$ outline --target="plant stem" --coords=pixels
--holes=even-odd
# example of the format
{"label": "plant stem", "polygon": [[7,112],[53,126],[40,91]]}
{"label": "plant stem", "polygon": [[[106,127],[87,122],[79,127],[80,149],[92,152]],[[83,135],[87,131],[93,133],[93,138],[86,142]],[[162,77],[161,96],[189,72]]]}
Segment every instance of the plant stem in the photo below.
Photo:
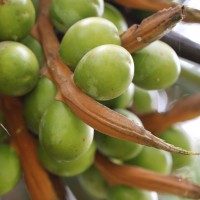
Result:
{"label": "plant stem", "polygon": [[133,25],[126,31],[121,35],[122,46],[128,50],[131,53],[135,52],[150,44],[152,42],[159,39],[169,32],[171,31],[171,30],[177,23],[183,19],[183,13],[184,7],[182,6],[177,6],[175,7],[162,10],[150,16],[142,21],[139,25],[135,24]]}
{"label": "plant stem", "polygon": [[[121,5],[129,8],[133,8],[138,9],[152,11],[158,11],[165,8],[174,7],[182,4],[174,3],[173,1],[169,0],[113,0],[117,3]],[[189,8],[191,7],[184,6],[184,14],[185,16],[183,20],[186,22],[191,23],[200,23],[200,10],[193,8]]]}
{"label": "plant stem", "polygon": [[32,200],[67,200],[64,198],[59,198],[59,196],[55,190],[51,181],[48,174],[41,165],[38,159],[37,152],[37,145],[36,141],[32,135],[28,131],[25,125],[22,112],[22,105],[19,99],[13,97],[1,96],[1,100],[2,108],[6,121],[8,131],[11,135],[11,143],[16,149],[20,159],[22,167],[25,180],[30,196]]}
{"label": "plant stem", "polygon": [[170,175],[165,175],[158,173],[139,167],[131,165],[124,165],[126,164],[118,165],[113,163],[105,157],[98,152],[97,152],[95,161],[95,165],[97,168],[106,179],[110,185],[124,185],[157,192],[164,193],[172,194],[184,197],[195,199],[200,199],[200,186],[197,185],[191,182],[176,176]]}
{"label": "plant stem", "polygon": [[173,152],[184,154],[195,154],[197,153],[187,151],[173,146],[156,137],[148,131],[142,127],[137,125],[132,121],[112,110],[104,106],[82,92],[75,84],[73,80],[73,74],[70,70],[62,61],[59,56],[59,43],[48,15],[49,0],[40,0],[40,13],[38,17],[38,28],[42,44],[46,57],[47,65],[49,73],[57,85],[62,97],[60,100],[67,104],[71,109],[79,118],[92,127],[100,132],[108,135],[114,137],[150,146],[168,151]]}
{"label": "plant stem", "polygon": [[197,93],[193,95],[185,98],[177,102],[174,105],[170,110],[165,113],[161,113],[155,112],[140,116],[140,118],[146,128],[156,135],[160,135],[158,134],[171,126],[176,123],[196,118],[196,117],[200,116],[200,93]]}

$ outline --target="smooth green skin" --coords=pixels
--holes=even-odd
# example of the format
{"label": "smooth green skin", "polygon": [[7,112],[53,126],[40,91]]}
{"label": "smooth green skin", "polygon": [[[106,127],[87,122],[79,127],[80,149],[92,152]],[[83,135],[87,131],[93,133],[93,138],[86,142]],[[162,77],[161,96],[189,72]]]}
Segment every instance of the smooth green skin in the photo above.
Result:
{"label": "smooth green skin", "polygon": [[36,57],[32,51],[29,48],[22,44],[17,42],[11,41],[6,41],[4,42],[0,42],[0,61],[1,59],[0,66],[0,93],[13,96],[20,96],[24,95],[34,88],[38,80],[39,74],[39,65]]}
{"label": "smooth green skin", "polygon": [[133,81],[134,84],[144,89],[151,90],[164,89],[171,86],[171,85],[175,83],[179,76],[180,72],[180,64],[179,59],[176,53],[170,46],[165,43],[161,41],[156,41],[139,51],[133,54],[132,55],[134,60],[135,66],[135,75]]}
{"label": "smooth green skin", "polygon": [[[191,181],[196,182],[194,183],[200,184],[200,172],[199,168],[200,158],[199,156],[194,156],[193,159],[194,159],[192,163],[192,165],[187,166],[180,168],[179,168],[172,173],[176,174],[178,176],[188,179]],[[194,150],[195,152],[199,152],[200,150],[200,144],[198,139],[192,141],[194,146]]]}
{"label": "smooth green skin", "polygon": [[75,0],[77,1],[71,0],[53,0],[51,1],[50,10],[50,15],[52,22],[57,30],[62,33],[64,33],[75,23],[85,18],[98,16],[101,17],[103,13],[104,9],[104,1],[102,0]]}
{"label": "smooth green skin", "polygon": [[79,21],[72,26],[70,28],[66,33],[63,38],[60,45],[60,55],[64,62],[70,67],[72,71],[74,71],[78,63],[85,54],[90,50],[101,45],[106,44],[112,44],[121,45],[121,41],[119,35],[118,29],[117,28],[113,23],[106,19],[99,17],[91,17]]}
{"label": "smooth green skin", "polygon": [[135,84],[131,83],[125,92],[118,97],[115,98],[107,101],[101,101],[99,102],[106,106],[112,109],[116,109],[119,108],[124,109],[129,107],[132,103],[134,92],[134,85]]}
{"label": "smooth green skin", "polygon": [[[191,138],[187,135],[187,134],[181,127],[177,126],[172,126],[174,127],[169,128],[161,133],[160,133],[159,137],[164,140],[168,143],[172,144],[177,147],[179,147],[186,150],[193,151],[194,146],[193,146]],[[191,155],[181,155],[173,153],[172,152],[173,166],[173,171],[182,167],[189,166],[193,163],[194,159],[195,158]]]}
{"label": "smooth green skin", "polygon": [[55,101],[51,103],[51,104],[44,113],[40,122],[39,137],[40,142],[43,147],[49,156],[53,159],[60,161],[71,161],[77,159],[86,152],[89,148],[93,140],[94,129],[89,126],[82,121],[69,109],[67,105],[59,101]]}
{"label": "smooth green skin", "polygon": [[48,155],[45,151],[41,146],[38,148],[38,152],[39,158],[43,166],[50,172],[54,174],[59,176],[63,176],[67,177],[76,176],[84,172],[85,171],[93,164],[95,155],[96,147],[95,143],[93,142],[90,146],[88,150],[81,156],[77,159],[72,161],[66,162],[59,162],[55,160],[48,156]]}
{"label": "smooth green skin", "polygon": [[109,187],[107,193],[108,195],[107,200],[158,200],[157,195],[156,195],[151,192],[134,188],[126,186],[111,186],[113,187]]}
{"label": "smooth green skin", "polygon": [[0,161],[1,165],[0,176],[0,196],[5,194],[11,191],[16,185],[19,181],[21,177],[21,167],[19,159],[17,154],[14,149],[10,146],[6,144],[0,144]]}
{"label": "smooth green skin", "polygon": [[178,86],[179,84],[183,90],[190,94],[195,94],[193,93],[199,92],[200,88],[200,64],[196,63],[186,59],[180,58],[179,57],[181,66],[181,72],[179,78],[177,82]]}
{"label": "smooth green skin", "polygon": [[17,40],[21,39],[30,33],[31,30],[35,22],[35,9],[31,0],[3,0],[5,1],[1,1],[0,6],[0,34],[0,41],[5,40]]}
{"label": "smooth green skin", "polygon": [[36,16],[37,17],[39,10],[39,0],[32,0],[33,5],[34,5]]}
{"label": "smooth green skin", "polygon": [[157,149],[156,149],[152,147],[144,146],[144,147],[140,153],[135,157],[134,158],[127,161],[126,163],[131,165],[138,166],[154,171],[160,173],[165,174],[169,174],[171,171],[173,162],[171,153]]}
{"label": "smooth green skin", "polygon": [[[98,150],[103,154],[108,157],[121,160],[128,160],[135,157],[136,156],[140,153],[143,148],[143,146],[142,145],[127,141],[116,138],[111,137],[97,131],[95,131],[95,139],[97,147]],[[120,109],[116,109],[115,111],[123,115],[134,122],[141,126],[142,126],[142,123],[138,117],[129,111],[128,110]]]}
{"label": "smooth green skin", "polygon": [[43,50],[41,45],[33,36],[29,35],[27,36],[20,41],[21,43],[25,45],[32,50],[35,55],[37,58],[40,65],[40,68],[43,64],[45,59]]}
{"label": "smooth green skin", "polygon": [[92,49],[81,59],[76,68],[74,72],[74,81],[77,85],[83,91],[88,95],[97,100],[109,100],[115,98],[119,96],[126,91],[132,81],[134,74],[134,64],[132,58],[130,54],[127,50],[120,46],[111,44],[102,45]]}
{"label": "smooth green skin", "polygon": [[138,118],[139,117],[130,111],[125,109],[117,108],[113,110],[117,112],[118,112],[118,113],[123,115],[130,120],[131,120],[135,123],[140,126],[143,126],[142,121]]}
{"label": "smooth green skin", "polygon": [[88,194],[92,197],[99,199],[106,199],[107,193],[107,186],[108,188],[106,181],[100,173],[93,164],[92,166],[83,173],[78,176],[78,180],[81,186],[84,190]]}
{"label": "smooth green skin", "polygon": [[104,5],[104,11],[102,17],[107,19],[111,21],[111,22],[115,24],[115,25],[118,29],[119,33],[120,34],[127,30],[128,29],[128,25],[125,18],[121,12],[114,6],[112,4],[108,3],[105,2]]}
{"label": "smooth green skin", "polygon": [[39,134],[39,126],[41,118],[43,114],[51,103],[52,103],[56,95],[57,91],[56,85],[50,80],[49,79],[45,77],[41,77],[38,82],[36,86],[30,93],[25,96],[23,106],[23,113],[26,124],[30,131],[31,130],[33,133],[38,134]]}
{"label": "smooth green skin", "polygon": [[133,101],[132,106],[135,111],[140,114],[144,114],[152,112],[157,110],[158,108],[158,92],[156,91],[151,91],[143,89],[139,87],[135,86],[134,94],[133,97]]}

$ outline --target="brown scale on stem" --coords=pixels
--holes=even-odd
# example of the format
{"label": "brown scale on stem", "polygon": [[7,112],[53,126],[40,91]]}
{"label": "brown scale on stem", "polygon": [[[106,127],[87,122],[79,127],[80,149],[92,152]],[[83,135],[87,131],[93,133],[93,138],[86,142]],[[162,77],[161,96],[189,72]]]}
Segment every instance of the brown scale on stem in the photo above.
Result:
{"label": "brown scale on stem", "polygon": [[175,25],[183,19],[183,13],[184,7],[182,6],[175,6],[177,7],[162,10],[145,19],[138,25],[135,24],[132,26],[126,31],[121,35],[122,46],[128,50],[131,53],[138,51],[152,42],[159,39],[164,35],[170,31]]}
{"label": "brown scale on stem", "polygon": [[115,164],[110,161],[105,157],[98,152],[97,152],[95,161],[95,165],[111,186],[112,185],[124,185],[132,187],[135,187],[147,190],[154,191],[161,193],[166,193],[194,199],[200,199],[200,186],[179,177],[171,175],[164,175],[139,167],[135,166],[125,165],[124,164],[120,165]]}
{"label": "brown scale on stem", "polygon": [[[158,11],[165,8],[174,7],[182,4],[179,4],[169,0],[112,0],[115,2],[121,5],[129,8],[133,8],[137,9],[153,11]],[[200,10],[193,8],[192,8],[185,6],[184,12],[185,18],[182,20],[189,23],[200,23]]]}
{"label": "brown scale on stem", "polygon": [[[58,87],[62,96],[61,100],[69,106],[78,117],[91,126],[95,129],[110,136],[130,141],[149,146],[151,146],[171,152],[174,152],[184,154],[196,154],[196,153],[187,151],[173,146],[156,137],[148,131],[142,127],[137,125],[132,121],[117,113],[97,102],[82,92],[75,84],[73,80],[73,74],[70,70],[61,60],[59,56],[59,43],[48,15],[49,0],[41,0],[40,3],[40,13],[38,17],[38,24],[37,24],[39,32],[42,45],[44,49],[48,69],[49,73]],[[169,18],[167,14],[166,19]],[[181,10],[183,8],[178,8]],[[171,9],[168,11],[171,12]],[[171,23],[174,24],[174,21]]]}

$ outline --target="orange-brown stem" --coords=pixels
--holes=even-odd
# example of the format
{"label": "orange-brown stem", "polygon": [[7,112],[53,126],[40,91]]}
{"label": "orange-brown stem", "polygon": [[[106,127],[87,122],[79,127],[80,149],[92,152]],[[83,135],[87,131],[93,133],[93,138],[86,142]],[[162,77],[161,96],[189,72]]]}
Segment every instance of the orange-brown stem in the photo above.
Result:
{"label": "orange-brown stem", "polygon": [[160,113],[156,112],[148,114],[141,116],[140,117],[146,129],[150,130],[150,131],[156,135],[157,135],[174,124],[180,122],[186,121],[197,117],[200,116],[200,93],[198,93],[191,96],[190,96],[178,101],[170,110],[165,113]]}
{"label": "orange-brown stem", "polygon": [[95,161],[95,165],[105,178],[111,185],[124,185],[157,192],[162,193],[167,193],[189,198],[198,199],[200,198],[200,186],[179,177],[174,176],[170,175],[163,175],[140,167],[129,165],[118,165],[113,163],[105,157],[98,152],[97,152]]}
{"label": "orange-brown stem", "polygon": [[126,7],[140,9],[144,10],[157,11],[162,9],[167,8],[172,6],[172,3],[168,0],[112,0],[115,2],[121,5]]}
{"label": "orange-brown stem", "polygon": [[[121,5],[126,7],[138,9],[145,10],[154,11],[158,11],[165,8],[174,7],[182,4],[174,3],[173,1],[167,0],[113,0],[117,3]],[[200,23],[200,10],[193,8],[192,8],[185,6],[184,14],[185,16],[183,20],[186,22],[191,23]]]}
{"label": "orange-brown stem", "polygon": [[18,153],[21,163],[25,180],[30,196],[32,200],[61,200],[58,195],[53,186],[48,174],[41,165],[38,159],[36,145],[36,141],[32,135],[28,131],[25,125],[22,112],[22,105],[19,99],[12,97],[1,96],[1,100],[2,108],[6,121],[7,128],[11,136],[11,143],[16,149]]}
{"label": "orange-brown stem", "polygon": [[62,61],[59,56],[59,43],[49,18],[48,15],[48,10],[49,0],[40,1],[40,14],[38,18],[38,27],[42,44],[45,54],[47,62],[48,70],[56,84],[57,84],[61,94],[62,94],[62,101],[68,105],[74,112],[78,117],[91,126],[95,129],[110,136],[122,139],[131,141],[153,147],[162,149],[168,151],[185,154],[193,154],[193,152],[189,152],[173,146],[156,137],[148,131],[142,127],[137,125],[132,121],[119,114],[97,102],[82,92],[75,84],[73,80],[73,74],[70,70]]}
{"label": "orange-brown stem", "polygon": [[184,7],[182,6],[175,6],[177,7],[160,10],[159,12],[158,12],[143,20],[139,25],[135,24],[133,25],[126,31],[121,35],[122,46],[128,50],[131,53],[138,51],[152,42],[159,39],[164,35],[170,31],[175,25],[183,19],[183,13]]}

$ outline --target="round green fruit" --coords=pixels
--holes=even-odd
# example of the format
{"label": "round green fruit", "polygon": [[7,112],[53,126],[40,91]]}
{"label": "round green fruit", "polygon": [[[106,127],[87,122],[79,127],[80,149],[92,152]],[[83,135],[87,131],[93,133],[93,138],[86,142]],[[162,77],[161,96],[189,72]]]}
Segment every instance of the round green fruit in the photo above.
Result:
{"label": "round green fruit", "polygon": [[175,83],[179,76],[180,72],[180,64],[179,59],[176,53],[170,46],[165,43],[161,41],[156,41],[139,51],[133,54],[132,55],[134,60],[135,66],[135,75],[133,81],[134,84],[144,89],[153,90],[159,89],[163,89],[169,87],[173,84]]}
{"label": "round green fruit", "polygon": [[36,15],[35,13],[36,17],[37,18],[39,10],[39,0],[32,0],[33,5],[35,9],[35,10]]}
{"label": "round green fruit", "polygon": [[102,16],[103,17],[107,19],[113,23],[114,23],[117,28],[118,28],[119,34],[120,34],[127,30],[128,29],[128,25],[126,21],[124,16],[123,15],[116,7],[109,3],[104,3],[104,12]]}
{"label": "round green fruit", "polygon": [[157,194],[153,192],[142,190],[126,186],[111,186],[113,187],[109,187],[108,190],[107,194],[108,194],[107,200],[158,200]]}
{"label": "round green fruit", "polygon": [[153,112],[158,110],[158,100],[159,96],[158,91],[155,90],[153,91],[146,90],[139,87],[135,86],[134,94],[133,95],[133,99],[131,107],[134,109],[136,113],[143,114]]}
{"label": "round green fruit", "polygon": [[104,1],[102,0],[75,0],[77,1],[69,0],[53,0],[51,1],[50,10],[50,16],[53,23],[56,29],[61,32],[64,33],[75,23],[80,20],[85,18],[98,16],[102,16],[104,9]]}
{"label": "round green fruit", "polygon": [[67,105],[59,101],[53,101],[44,113],[40,122],[39,137],[40,142],[43,147],[49,156],[53,159],[60,161],[71,161],[77,159],[86,152],[89,148],[93,140],[93,136],[94,132],[93,128],[92,128],[83,122],[69,109]]}
{"label": "round green fruit", "polygon": [[39,65],[36,57],[32,51],[29,48],[22,44],[17,42],[9,41],[3,41],[5,42],[0,42],[0,61],[1,59],[0,66],[0,93],[12,96],[20,96],[25,94],[32,90],[33,88],[36,84],[38,80],[39,74]]}
{"label": "round green fruit", "polygon": [[5,40],[17,40],[21,39],[30,33],[31,30],[35,22],[35,9],[31,0],[2,0],[4,1],[0,1],[0,31],[0,41]]}
{"label": "round green fruit", "polygon": [[130,111],[125,109],[117,108],[118,109],[114,109],[114,111],[118,112],[118,113],[123,115],[130,120],[131,120],[135,123],[140,126],[143,126],[142,121],[139,119],[137,115],[136,115]]}
{"label": "round green fruit", "polygon": [[[96,131],[95,134],[95,139],[97,147],[98,150],[107,157],[122,160],[128,160],[138,155],[141,151],[143,147],[142,145],[127,141],[116,138],[111,137],[104,134]],[[142,126],[142,123],[137,116],[130,112],[130,111],[122,109],[116,109],[117,112],[123,115],[134,122],[141,126]]]}
{"label": "round green fruit", "polygon": [[106,101],[101,101],[99,102],[106,106],[112,109],[115,109],[119,108],[124,109],[129,107],[132,103],[134,92],[134,86],[132,82],[124,93],[123,93],[119,96],[113,99]]}
{"label": "round green fruit", "polygon": [[78,87],[87,94],[97,100],[109,100],[115,98],[119,96],[126,91],[132,81],[134,74],[134,65],[133,60],[130,54],[127,50],[120,46],[111,44],[102,45],[92,49],[81,59],[76,68],[74,72],[74,80]]}
{"label": "round green fruit", "polygon": [[87,151],[77,159],[72,161],[66,162],[59,162],[55,160],[50,157],[49,156],[41,146],[39,146],[38,150],[39,158],[43,166],[50,172],[56,175],[61,176],[69,177],[78,175],[84,172],[85,171],[93,164],[94,160],[96,147],[95,143],[92,143]]}
{"label": "round green fruit", "polygon": [[118,31],[116,27],[113,23],[106,19],[99,17],[90,17],[79,21],[72,26],[70,28],[66,33],[63,38],[61,42],[60,49],[60,55],[63,60],[72,70],[73,71],[75,70],[76,66],[82,57],[90,50],[98,46],[105,44],[115,44],[120,46],[121,42]]}
{"label": "round green fruit", "polygon": [[23,112],[26,124],[30,131],[31,130],[33,133],[38,134],[39,134],[39,126],[41,118],[43,114],[54,99],[56,95],[57,91],[57,89],[55,85],[52,81],[45,77],[41,77],[38,82],[36,86],[30,93],[25,96],[24,101],[23,108]]}
{"label": "round green fruit", "polygon": [[14,149],[10,146],[6,144],[0,144],[0,161],[1,165],[0,176],[0,196],[1,196],[11,191],[16,185],[19,181],[21,177],[21,167],[19,159],[17,154]]}
{"label": "round green fruit", "polygon": [[27,36],[20,41],[21,43],[25,45],[32,50],[35,55],[37,58],[40,65],[41,67],[43,64],[45,59],[44,57],[44,53],[41,45],[33,36],[29,35]]}
{"label": "round green fruit", "polygon": [[[193,151],[194,148],[192,140],[188,134],[179,126],[177,125],[170,128],[169,128],[161,133],[159,134],[160,138],[173,145],[189,151]],[[189,166],[193,163],[194,159],[195,158],[191,155],[183,155],[172,153],[173,163],[173,170],[175,170],[182,167]]]}
{"label": "round green fruit", "polygon": [[154,171],[160,173],[165,174],[169,174],[171,171],[173,162],[172,159],[171,153],[161,150],[153,148],[153,147],[144,146],[142,150],[137,156],[132,159],[128,160],[126,163],[131,165],[138,166]]}
{"label": "round green fruit", "polygon": [[108,186],[105,179],[103,177],[100,173],[93,164],[91,167],[84,172],[78,176],[78,180],[81,186],[84,190],[88,194],[92,197],[99,199],[106,199],[107,194],[107,190],[106,192]]}

